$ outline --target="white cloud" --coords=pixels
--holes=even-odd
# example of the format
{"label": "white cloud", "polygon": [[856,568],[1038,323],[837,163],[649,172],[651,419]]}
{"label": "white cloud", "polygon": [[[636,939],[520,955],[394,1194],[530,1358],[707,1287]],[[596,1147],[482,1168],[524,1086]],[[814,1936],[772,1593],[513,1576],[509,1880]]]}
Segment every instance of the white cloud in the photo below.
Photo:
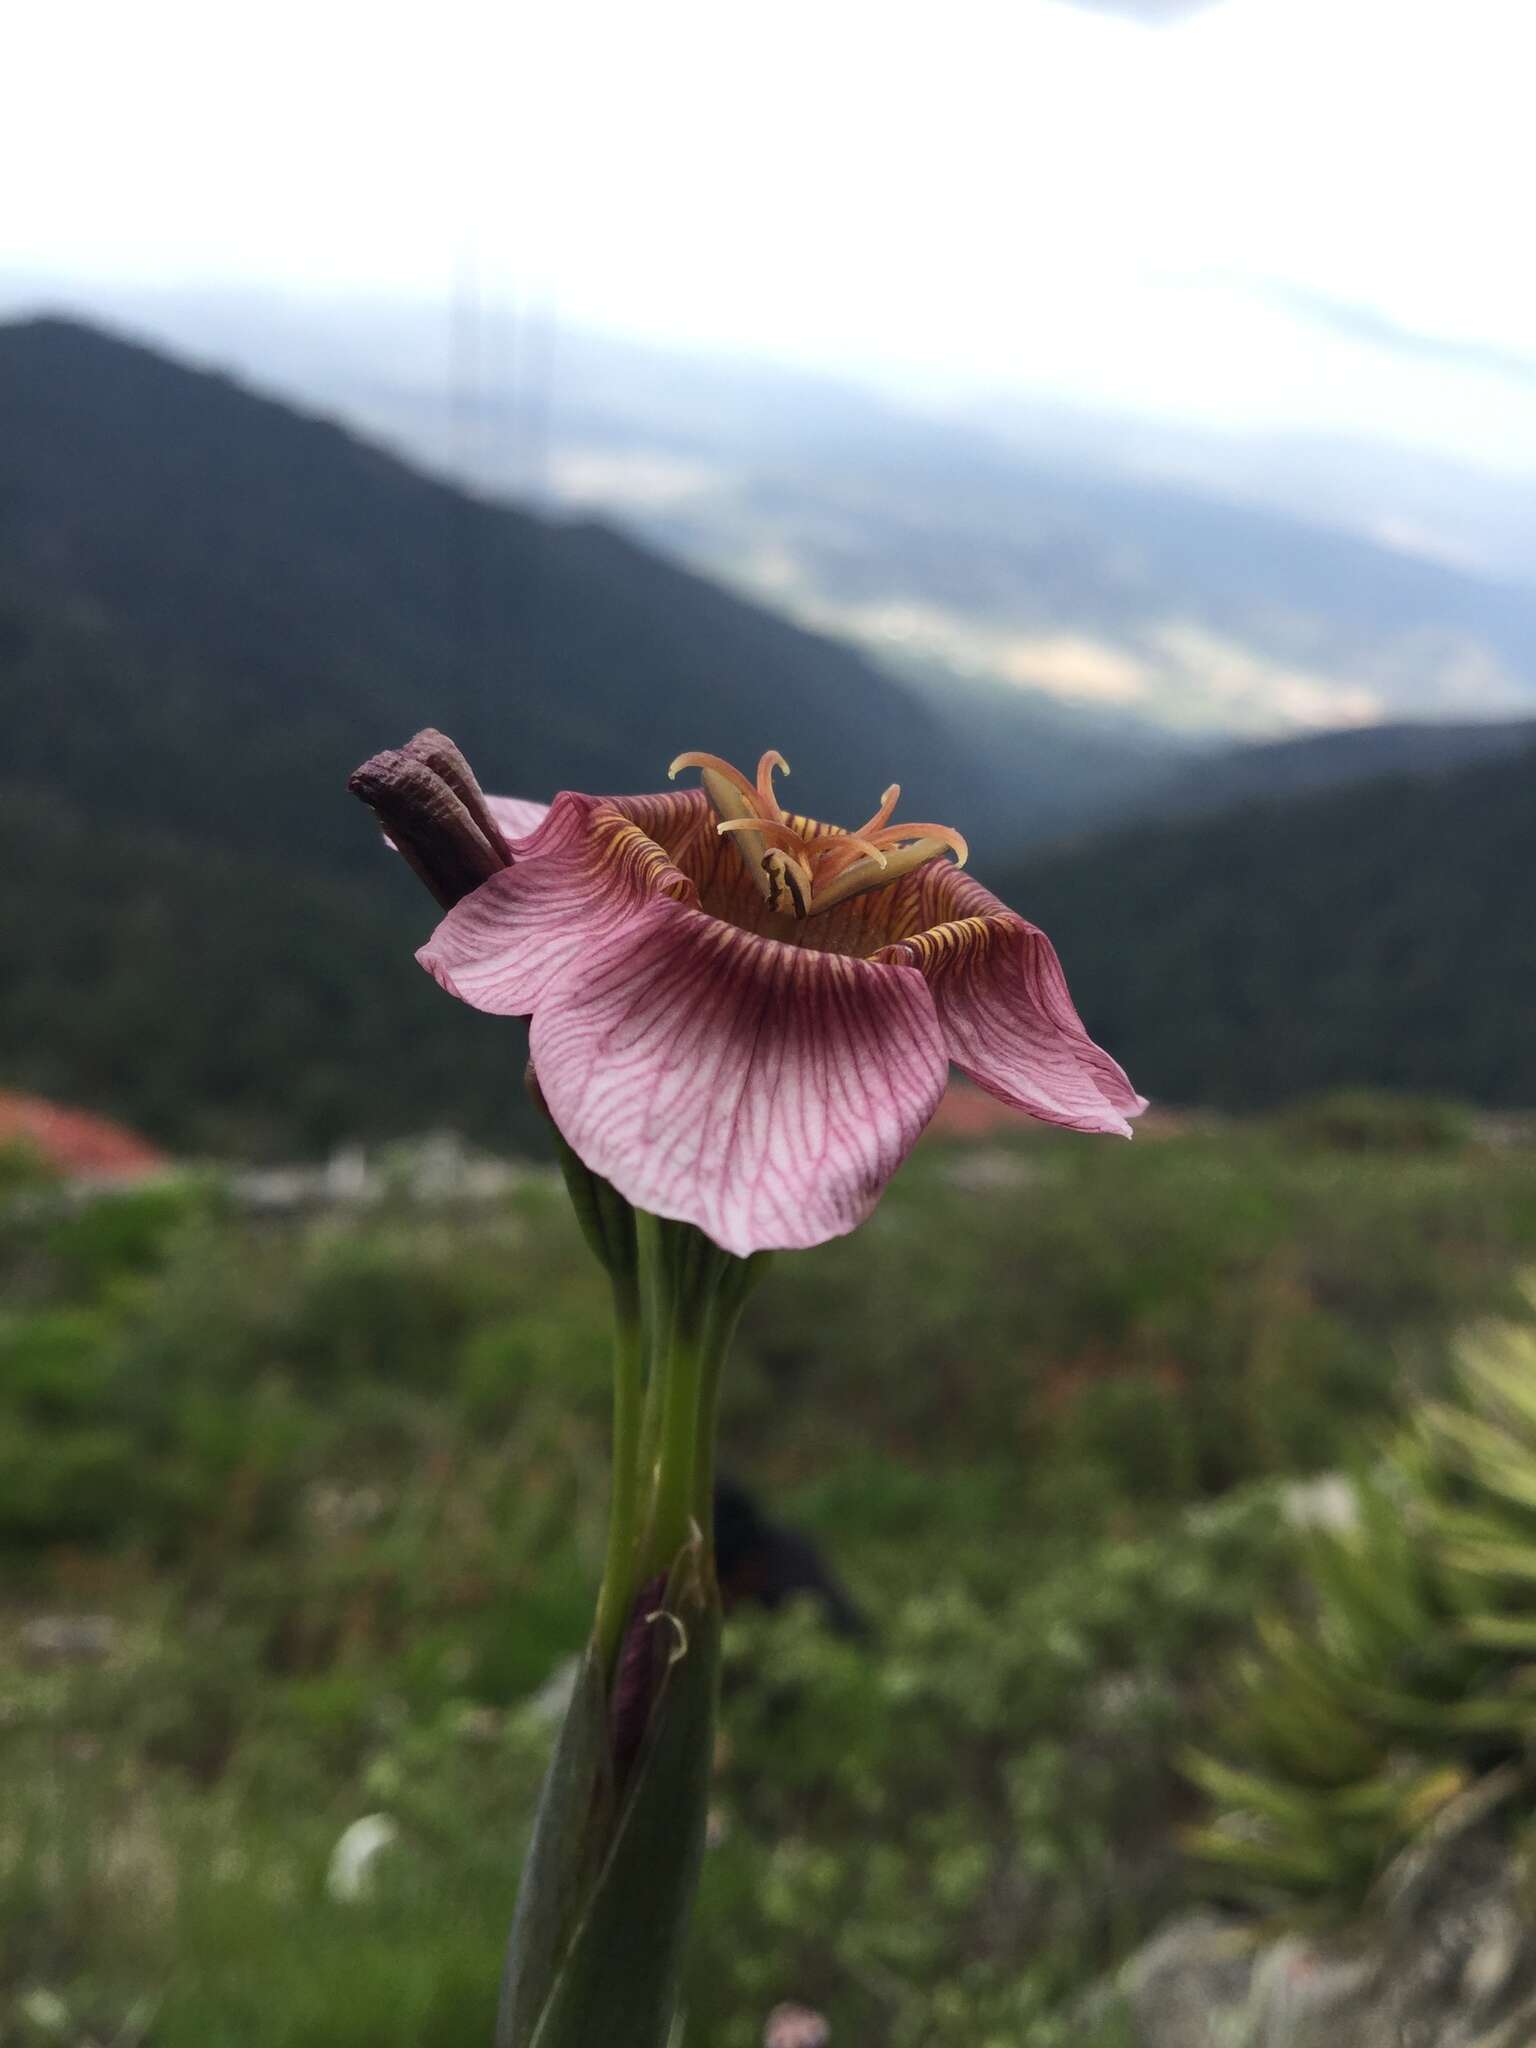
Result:
{"label": "white cloud", "polygon": [[443,0],[434,8],[286,0],[243,11],[175,0],[30,8],[9,26],[0,104],[0,175],[13,199],[0,224],[0,265],[77,276],[265,281],[293,288],[556,300],[567,316],[678,338],[949,384],[988,381],[1226,424],[1345,427],[1536,469],[1536,394],[1478,373],[1393,357],[1196,278],[1255,274],[1365,305],[1410,328],[1536,349],[1536,300],[1524,268],[1535,13],[1502,0],[1230,0],[1159,28],[1050,0],[954,0],[941,14],[912,0],[787,0],[767,14],[701,0],[573,0],[538,9],[490,0]]}

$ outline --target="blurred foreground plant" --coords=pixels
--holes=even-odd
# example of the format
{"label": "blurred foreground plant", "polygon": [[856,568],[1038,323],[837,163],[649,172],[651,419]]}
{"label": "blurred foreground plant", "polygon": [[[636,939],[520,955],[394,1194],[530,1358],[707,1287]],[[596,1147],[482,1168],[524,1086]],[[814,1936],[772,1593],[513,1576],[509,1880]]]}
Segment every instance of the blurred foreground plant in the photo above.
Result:
{"label": "blurred foreground plant", "polygon": [[710,1540],[716,1400],[726,1350],[764,1253],[819,1244],[861,1223],[936,1107],[952,1060],[990,1091],[1049,1123],[1126,1134],[1143,1100],[1081,1027],[1049,940],[958,870],[966,843],[947,827],[892,824],[897,785],[856,833],[784,813],[774,790],[783,757],[766,753],[752,782],[711,754],[682,754],[671,767],[700,769],[703,789],[615,800],[565,793],[547,806],[486,797],[453,743],[429,731],[359,768],[351,783],[448,914],[418,957],[446,989],[484,1011],[531,1018],[534,1084],[557,1129],[568,1187],[588,1241],[610,1276],[615,1304],[614,1461],[610,1537],[594,1627],[543,1791],[514,1916],[498,2032],[499,2048],[662,2048],[674,2027],[679,1965],[702,1853],[719,1659],[720,1611]]}
{"label": "blurred foreground plant", "polygon": [[[1222,1811],[1216,1820],[1190,1833],[1189,1845],[1219,1887],[1249,1902],[1331,1919],[1357,1910],[1391,1859],[1454,1802],[1521,1783],[1536,1745],[1536,1323],[1485,1326],[1463,1338],[1451,1399],[1425,1404],[1389,1447],[1382,1462],[1341,1491],[1334,1526],[1314,1527],[1304,1538],[1310,1609],[1302,1618],[1272,1613],[1260,1621],[1258,1646],[1236,1664],[1215,1753],[1192,1757],[1190,1775]],[[1526,1290],[1536,1310],[1536,1280]]]}

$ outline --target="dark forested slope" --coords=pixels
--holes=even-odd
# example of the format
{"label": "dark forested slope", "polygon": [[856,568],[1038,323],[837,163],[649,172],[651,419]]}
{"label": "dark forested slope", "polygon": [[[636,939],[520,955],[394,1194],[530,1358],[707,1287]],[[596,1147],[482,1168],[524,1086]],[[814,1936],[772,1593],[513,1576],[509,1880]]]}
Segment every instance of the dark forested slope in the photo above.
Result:
{"label": "dark forested slope", "polygon": [[357,758],[429,722],[454,732],[490,785],[522,793],[657,786],[672,753],[693,746],[746,757],[777,744],[797,767],[796,802],[824,808],[900,775],[921,814],[952,812],[987,776],[937,718],[845,648],[801,630],[593,524],[558,526],[436,483],[333,426],[98,331],[58,320],[0,326],[0,685],[6,708],[5,780],[56,789],[100,818],[197,834],[220,846],[355,863],[362,858],[357,822],[335,792]]}
{"label": "dark forested slope", "polygon": [[1433,776],[1477,761],[1515,754],[1536,745],[1536,719],[1457,723],[1395,723],[1322,732],[1258,744],[1246,744],[1207,754],[1195,763],[1175,763],[1159,783],[1131,795],[1120,816],[1186,818],[1234,808],[1243,803],[1306,795],[1388,776]]}
{"label": "dark forested slope", "polygon": [[1033,863],[1014,879],[1010,899],[1054,934],[1087,1021],[1154,1097],[1241,1106],[1347,1082],[1435,1090],[1500,1105],[1536,1106],[1536,750],[1433,777],[1396,777],[1190,822],[1141,827]]}

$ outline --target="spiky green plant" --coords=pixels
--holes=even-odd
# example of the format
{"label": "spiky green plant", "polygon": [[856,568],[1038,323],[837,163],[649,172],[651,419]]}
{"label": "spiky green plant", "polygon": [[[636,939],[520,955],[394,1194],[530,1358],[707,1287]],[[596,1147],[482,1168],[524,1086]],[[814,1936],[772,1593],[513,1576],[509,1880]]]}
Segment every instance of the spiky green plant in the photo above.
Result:
{"label": "spiky green plant", "polygon": [[[1348,1528],[1312,1528],[1301,1537],[1306,1597],[1302,1612],[1263,1616],[1254,1643],[1229,1672],[1213,1749],[1187,1758],[1188,1772],[1217,1810],[1186,1842],[1216,1889],[1247,1902],[1318,1920],[1344,1918],[1359,1908],[1380,1872],[1444,1807],[1495,1768],[1524,1759],[1536,1740],[1536,1322],[1484,1326],[1461,1340],[1449,1398],[1422,1406],[1353,1487],[1359,1510]],[[1536,1281],[1525,1290],[1536,1310]]]}

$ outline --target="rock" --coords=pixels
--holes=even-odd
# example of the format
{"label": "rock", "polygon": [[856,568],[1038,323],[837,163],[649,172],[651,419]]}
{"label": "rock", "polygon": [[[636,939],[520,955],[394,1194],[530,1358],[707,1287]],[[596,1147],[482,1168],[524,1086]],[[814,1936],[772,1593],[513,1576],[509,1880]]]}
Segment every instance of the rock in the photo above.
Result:
{"label": "rock", "polygon": [[1299,1530],[1318,1530],[1338,1534],[1349,1534],[1359,1527],[1360,1503],[1357,1487],[1348,1476],[1338,1473],[1326,1473],[1308,1480],[1293,1482],[1282,1489],[1281,1512],[1289,1525]]}
{"label": "rock", "polygon": [[1129,2015],[1133,2048],[1410,2048],[1531,2048],[1536,2041],[1536,1916],[1530,1908],[1528,1872],[1494,1827],[1494,1811],[1525,1783],[1514,1768],[1491,1774],[1439,1816],[1431,1829],[1384,1874],[1356,1930],[1332,1939],[1272,1935],[1211,1913],[1192,1914],[1163,1930],[1121,1969],[1115,1988]]}
{"label": "rock", "polygon": [[102,1662],[112,1653],[117,1641],[117,1625],[113,1617],[102,1615],[51,1615],[35,1617],[24,1624],[19,1631],[19,1642],[24,1657],[34,1665]]}
{"label": "rock", "polygon": [[71,2017],[68,2007],[60,1996],[49,1989],[39,1988],[27,1993],[21,2000],[18,2008],[20,2015],[31,2027],[44,2034],[61,2037],[71,2031]]}
{"label": "rock", "polygon": [[372,1814],[360,1818],[345,1829],[334,1847],[327,1872],[326,1889],[332,1899],[342,1903],[355,1903],[368,1896],[374,1882],[374,1867],[380,1854],[398,1839],[398,1827],[386,1814]]}
{"label": "rock", "polygon": [[1253,1943],[1241,1927],[1210,1913],[1196,1913],[1165,1928],[1130,1959],[1121,1971],[1117,1989],[1133,2020],[1135,2048],[1247,2048],[1246,2037],[1237,2029],[1248,2004],[1254,1965]]}

